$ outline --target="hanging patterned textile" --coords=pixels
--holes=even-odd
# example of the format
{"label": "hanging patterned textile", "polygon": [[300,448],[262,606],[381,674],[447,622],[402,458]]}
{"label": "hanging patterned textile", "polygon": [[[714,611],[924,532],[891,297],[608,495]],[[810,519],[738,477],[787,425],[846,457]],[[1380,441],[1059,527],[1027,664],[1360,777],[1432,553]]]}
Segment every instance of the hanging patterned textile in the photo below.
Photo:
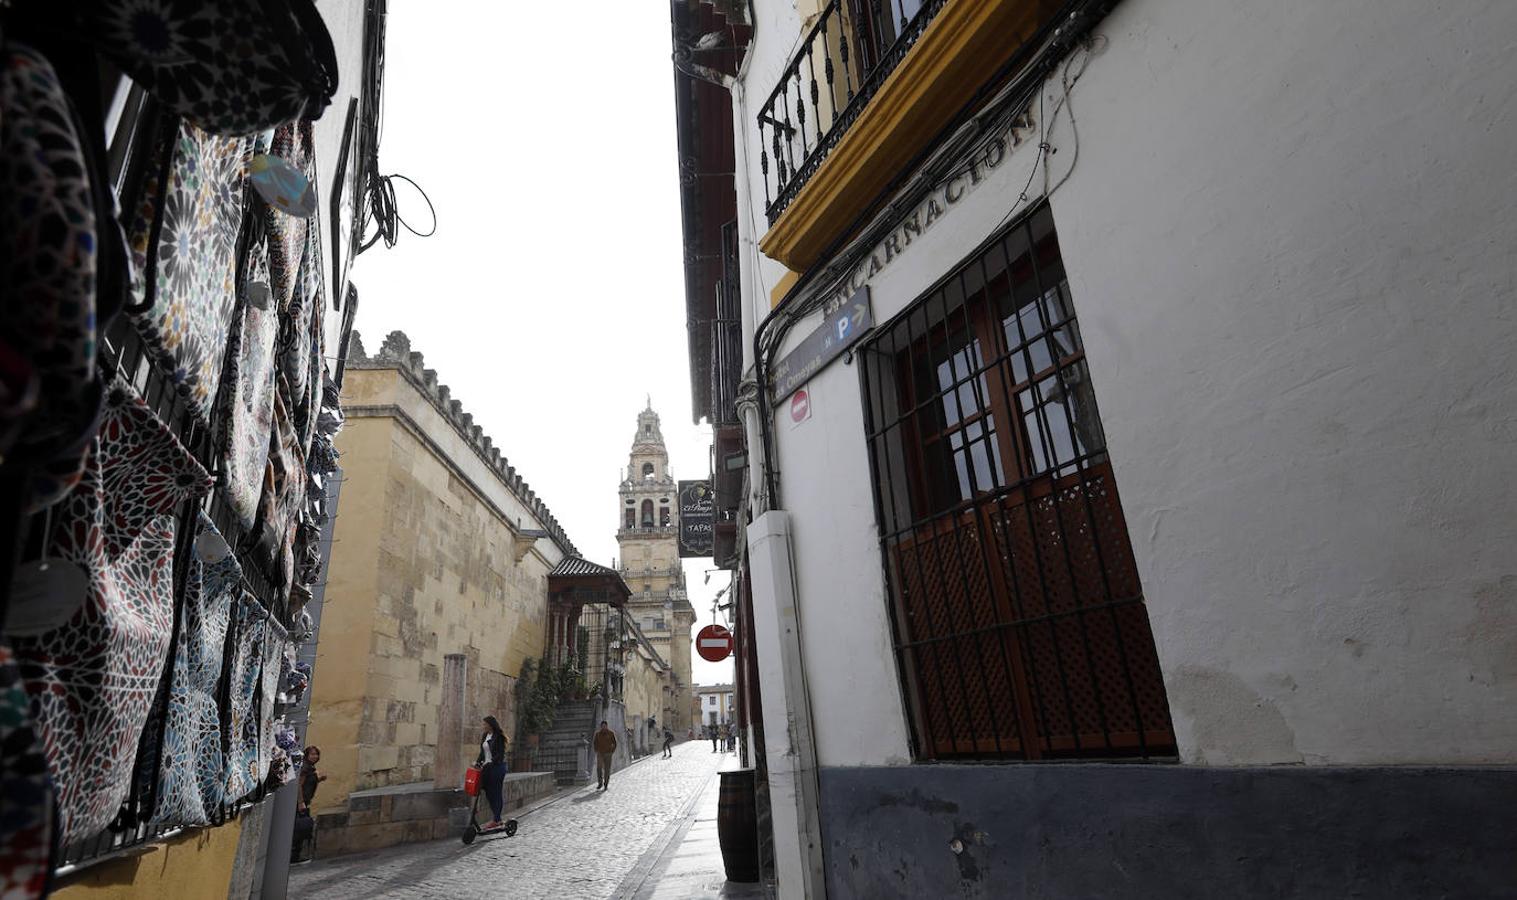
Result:
{"label": "hanging patterned textile", "polygon": [[203,825],[214,821],[223,800],[226,782],[218,694],[227,631],[233,604],[241,592],[242,568],[210,519],[201,512],[196,552],[188,564],[178,640],[173,661],[171,686],[157,771],[157,802],[153,820],[156,824]]}
{"label": "hanging patterned textile", "polygon": [[236,604],[234,624],[234,649],[230,665],[228,716],[225,800],[230,803],[242,799],[259,785],[259,727],[257,703],[261,685],[261,670],[268,615],[251,594],[244,592]]}
{"label": "hanging patterned textile", "polygon": [[314,228],[307,231],[307,243],[290,302],[281,316],[280,371],[288,388],[289,409],[303,459],[310,444],[320,400],[319,385],[322,339],[321,328],[324,299],[319,233]]}
{"label": "hanging patterned textile", "polygon": [[208,130],[225,134],[246,134],[303,116],[319,117],[338,87],[338,68],[331,37],[312,0],[276,0],[252,3],[227,0],[134,0],[130,2],[63,4],[61,27],[89,38],[137,83],[168,108]]}
{"label": "hanging patterned textile", "polygon": [[[319,248],[319,236],[313,223],[317,220],[291,215],[269,204],[264,207],[263,218],[269,238],[269,262],[274,307],[283,313],[290,305],[299,280],[301,267],[313,237]],[[302,120],[285,124],[274,129],[269,154],[287,163],[311,181],[315,178],[312,125],[310,121]]]}
{"label": "hanging patterned textile", "polygon": [[143,339],[196,417],[206,419],[217,394],[236,303],[237,247],[242,223],[246,174],[254,143],[254,138],[214,136],[184,122],[172,138],[159,148],[159,171],[150,177],[129,230],[134,266],[132,313]]}
{"label": "hanging patterned textile", "polygon": [[281,681],[282,660],[289,646],[289,639],[285,629],[272,616],[266,624],[259,680],[258,715],[258,735],[255,768],[257,779],[260,783],[268,777],[276,748],[274,726]]}
{"label": "hanging patterned textile", "polygon": [[27,508],[32,512],[59,501],[78,483],[101,405],[102,391],[95,372],[97,264],[97,200],[73,110],[53,66],[36,51],[14,42],[5,48],[0,73],[0,218],[0,323],[0,458],[30,462]]}
{"label": "hanging patterned textile", "polygon": [[64,842],[91,836],[110,824],[131,791],[135,754],[157,692],[171,640],[174,607],[173,568],[178,512],[211,489],[211,478],[129,385],[118,379],[109,387],[101,426],[79,486],[57,508],[48,544],[49,555],[81,567],[88,576],[88,594],[79,610],[62,626],[35,636],[15,638],[14,649],[29,692],[39,701],[38,721],[57,791],[61,835]]}
{"label": "hanging patterned textile", "polygon": [[299,448],[298,437],[289,412],[288,391],[281,376],[276,394],[274,426],[259,513],[259,528],[260,540],[281,579],[279,584],[286,593],[294,580],[295,564],[294,543],[299,517],[305,506],[307,484],[304,457]]}
{"label": "hanging patterned textile", "polygon": [[227,389],[222,391],[217,444],[223,463],[222,488],[227,494],[244,530],[254,526],[268,458],[274,415],[276,362],[275,353],[279,317],[270,300],[268,247],[263,240],[251,242],[244,266],[243,297],[234,319],[226,368]]}
{"label": "hanging patterned textile", "polygon": [[53,795],[43,748],[34,728],[35,702],[27,693],[9,647],[0,643],[0,795],[5,803],[0,808],[0,900],[34,900],[44,894],[49,880],[53,821]]}

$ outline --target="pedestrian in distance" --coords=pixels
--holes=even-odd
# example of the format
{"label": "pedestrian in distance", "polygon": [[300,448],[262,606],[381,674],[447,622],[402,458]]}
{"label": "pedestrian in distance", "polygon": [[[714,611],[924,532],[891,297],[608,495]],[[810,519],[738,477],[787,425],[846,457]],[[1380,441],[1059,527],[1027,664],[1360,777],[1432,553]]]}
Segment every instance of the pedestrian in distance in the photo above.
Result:
{"label": "pedestrian in distance", "polygon": [[718,753],[718,742],[720,738],[719,729],[715,724],[708,726],[710,738],[712,743],[712,753]]}
{"label": "pedestrian in distance", "polygon": [[593,746],[597,759],[598,790],[608,789],[611,772],[613,755],[617,747],[617,737],[609,728],[607,722],[603,720],[594,736]]}
{"label": "pedestrian in distance", "polygon": [[320,773],[316,767],[320,760],[321,754],[318,747],[311,745],[304,748],[298,784],[297,806],[291,854],[291,862],[306,862],[314,855],[314,820],[309,811],[320,782],[326,780],[327,776]]}
{"label": "pedestrian in distance", "polygon": [[664,729],[663,758],[672,758],[672,746],[674,739],[674,732],[666,725]]}
{"label": "pedestrian in distance", "polygon": [[726,728],[726,737],[727,751],[730,753],[736,753],[736,746],[737,732],[735,727],[729,724]]}
{"label": "pedestrian in distance", "polygon": [[500,827],[504,804],[503,781],[507,771],[506,750],[508,740],[496,718],[492,716],[485,716],[483,721],[487,727],[481,738],[481,748],[475,766],[481,770],[480,778],[492,811],[492,820],[483,829],[488,830]]}

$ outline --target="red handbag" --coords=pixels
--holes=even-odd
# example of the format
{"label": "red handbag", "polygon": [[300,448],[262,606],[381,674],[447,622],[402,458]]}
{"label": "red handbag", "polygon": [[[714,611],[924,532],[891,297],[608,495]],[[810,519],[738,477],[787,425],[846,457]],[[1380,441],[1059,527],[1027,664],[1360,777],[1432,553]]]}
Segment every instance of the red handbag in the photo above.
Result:
{"label": "red handbag", "polygon": [[479,792],[480,786],[481,770],[471,766],[466,772],[464,780],[464,790],[467,795],[471,797],[476,796]]}

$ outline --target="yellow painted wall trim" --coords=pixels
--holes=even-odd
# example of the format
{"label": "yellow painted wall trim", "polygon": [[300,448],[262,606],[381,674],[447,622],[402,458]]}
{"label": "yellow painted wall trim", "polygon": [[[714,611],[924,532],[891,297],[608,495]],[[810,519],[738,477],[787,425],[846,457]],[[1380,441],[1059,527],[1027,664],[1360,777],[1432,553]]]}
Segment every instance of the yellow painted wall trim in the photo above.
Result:
{"label": "yellow painted wall trim", "polygon": [[975,92],[1035,34],[1039,23],[1039,0],[948,0],[831,152],[760,241],[761,251],[795,271],[806,271],[863,210],[971,99]]}
{"label": "yellow painted wall trim", "polygon": [[788,269],[785,274],[781,277],[771,291],[771,308],[777,307],[788,293],[799,280],[799,273]]}
{"label": "yellow painted wall trim", "polygon": [[215,828],[195,828],[163,841],[145,846],[141,853],[132,853],[93,865],[72,876],[65,877],[51,895],[54,900],[159,900],[184,897],[224,897],[229,889],[244,819],[237,819]]}

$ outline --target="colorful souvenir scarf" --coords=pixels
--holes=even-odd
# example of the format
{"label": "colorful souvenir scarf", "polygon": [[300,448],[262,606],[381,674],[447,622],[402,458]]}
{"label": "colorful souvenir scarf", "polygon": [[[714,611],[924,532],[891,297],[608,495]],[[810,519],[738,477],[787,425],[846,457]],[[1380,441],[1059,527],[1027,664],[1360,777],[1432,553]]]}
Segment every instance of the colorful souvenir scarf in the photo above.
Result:
{"label": "colorful souvenir scarf", "polygon": [[247,167],[255,141],[251,138],[215,136],[183,123],[175,138],[159,152],[168,154],[167,178],[153,176],[129,231],[134,260],[133,311],[140,333],[196,416],[207,418],[219,386],[236,300],[236,251],[243,218],[243,199]]}
{"label": "colorful souvenir scarf", "polygon": [[226,779],[217,696],[230,613],[241,590],[242,569],[233,553],[209,562],[202,558],[226,547],[212,521],[201,513],[196,554],[189,563],[161,753],[158,762],[158,788],[154,823],[181,825],[203,825],[213,821],[223,800]]}
{"label": "colorful souvenir scarf", "polygon": [[232,0],[133,0],[129,2],[65,4],[68,30],[88,37],[137,83],[150,92],[161,104],[206,129],[225,134],[246,134],[303,116],[319,117],[338,87],[338,68],[331,37],[312,0],[249,3]]}
{"label": "colorful souvenir scarf", "polygon": [[53,824],[53,792],[48,776],[47,760],[33,726],[35,703],[27,694],[10,649],[0,643],[0,796],[5,801],[0,813],[0,900],[34,900],[44,895],[50,872],[50,855]]}
{"label": "colorful souvenir scarf", "polygon": [[324,302],[323,280],[320,268],[320,243],[317,229],[310,229],[305,253],[296,284],[285,313],[281,315],[280,357],[280,372],[289,390],[288,399],[293,424],[304,456],[309,447],[319,403],[319,390],[313,390],[313,385],[319,386],[319,370],[322,341],[321,325]]}
{"label": "colorful souvenir scarf", "polygon": [[290,642],[285,630],[275,618],[270,617],[267,621],[260,674],[260,686],[258,702],[258,735],[256,765],[257,779],[261,781],[268,776],[275,748],[274,724],[280,690],[282,661]]}
{"label": "colorful souvenir scarf", "polygon": [[[289,308],[299,280],[301,267],[313,237],[319,248],[319,236],[314,225],[316,220],[292,216],[267,204],[264,209],[264,222],[270,239],[269,256],[272,292],[276,309],[284,311]],[[283,160],[311,179],[315,178],[312,129],[310,121],[303,120],[284,124],[274,130],[269,154]]]}
{"label": "colorful souvenir scarf", "polygon": [[211,478],[127,383],[117,380],[110,388],[100,430],[80,485],[59,507],[48,554],[81,566],[89,577],[89,597],[66,625],[36,637],[16,638],[14,648],[29,692],[39,700],[39,723],[58,797],[61,836],[65,842],[88,837],[108,826],[129,794],[137,747],[157,693],[171,639],[174,604],[172,575],[178,512],[211,489]]}
{"label": "colorful souvenir scarf", "polygon": [[307,481],[304,464],[304,455],[299,451],[298,439],[287,405],[288,392],[280,377],[275,403],[275,420],[259,513],[261,542],[282,578],[280,584],[287,591],[294,579],[294,538],[299,517],[305,506]]}
{"label": "colorful souvenir scarf", "polygon": [[259,762],[259,724],[257,703],[261,686],[261,668],[268,615],[251,594],[244,592],[236,605],[235,646],[230,667],[225,799],[229,802],[240,800],[257,788],[260,779]]}
{"label": "colorful souvenir scarf", "polygon": [[0,219],[0,326],[0,338],[9,350],[5,376],[7,400],[0,412],[0,455],[37,462],[26,501],[33,512],[61,500],[78,482],[99,408],[100,388],[95,380],[97,264],[97,214],[86,156],[69,101],[53,67],[38,51],[11,43],[0,61]]}
{"label": "colorful souvenir scarf", "polygon": [[222,487],[227,493],[244,529],[254,526],[268,458],[273,423],[275,395],[275,350],[279,316],[268,296],[268,248],[262,241],[254,243],[248,253],[242,289],[243,294],[228,348],[227,389],[222,392],[218,445],[223,461]]}

